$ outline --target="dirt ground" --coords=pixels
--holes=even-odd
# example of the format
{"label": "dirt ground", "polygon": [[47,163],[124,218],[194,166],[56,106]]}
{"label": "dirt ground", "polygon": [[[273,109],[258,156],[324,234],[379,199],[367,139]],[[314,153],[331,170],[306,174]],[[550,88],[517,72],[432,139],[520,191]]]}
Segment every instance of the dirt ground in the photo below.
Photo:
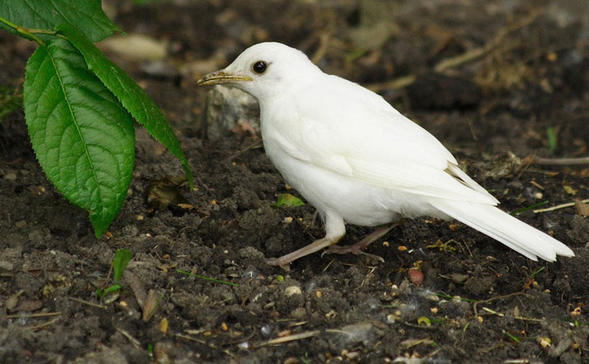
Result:
{"label": "dirt ground", "polygon": [[[327,362],[488,363],[589,363],[589,220],[581,204],[540,213],[534,210],[589,198],[589,165],[554,165],[554,159],[589,156],[589,75],[587,3],[583,1],[342,1],[177,1],[139,3],[106,1],[107,14],[129,35],[142,34],[166,45],[163,60],[151,61],[111,50],[106,52],[151,94],[171,121],[196,176],[196,191],[169,182],[168,176],[181,176],[180,164],[138,127],[135,171],[126,202],[104,238],[95,239],[86,212],[68,203],[47,181],[32,152],[22,110],[9,113],[0,123],[0,362],[65,363],[272,362],[295,363]],[[204,73],[224,66],[249,45],[264,40],[282,41],[306,52],[325,70],[369,86],[440,139],[453,152],[467,172],[502,201],[502,208],[566,243],[577,255],[552,263],[532,261],[460,223],[426,219],[406,221],[366,250],[385,259],[383,264],[364,256],[315,254],[296,261],[288,272],[264,264],[264,257],[276,257],[303,246],[324,233],[311,205],[275,208],[278,194],[297,192],[289,190],[264,153],[257,137],[246,121],[221,137],[204,139],[203,117],[207,89],[196,89],[195,80]],[[0,31],[0,87],[21,92],[24,66],[35,45]],[[134,253],[117,296],[99,300],[96,290],[111,285],[109,272],[115,251],[123,247]],[[372,230],[350,225],[343,244],[354,243]],[[172,193],[172,201],[151,203],[146,200],[159,188]],[[533,156],[548,158],[548,164],[533,162]],[[154,310],[146,304],[160,301]]]}

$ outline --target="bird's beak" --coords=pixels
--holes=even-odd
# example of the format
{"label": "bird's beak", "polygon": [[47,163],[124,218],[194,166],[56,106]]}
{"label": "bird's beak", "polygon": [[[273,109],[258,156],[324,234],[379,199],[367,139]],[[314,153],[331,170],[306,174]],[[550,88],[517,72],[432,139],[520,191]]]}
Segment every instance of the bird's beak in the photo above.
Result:
{"label": "bird's beak", "polygon": [[238,81],[253,81],[252,77],[233,74],[229,73],[222,70],[211,73],[207,74],[197,81],[197,85],[200,86],[216,85],[217,84],[232,83]]}

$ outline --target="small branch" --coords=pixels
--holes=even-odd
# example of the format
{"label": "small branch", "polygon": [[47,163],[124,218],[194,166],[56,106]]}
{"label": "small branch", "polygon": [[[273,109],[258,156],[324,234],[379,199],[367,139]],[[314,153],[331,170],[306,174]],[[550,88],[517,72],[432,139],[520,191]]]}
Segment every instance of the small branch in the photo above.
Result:
{"label": "small branch", "polygon": [[527,317],[519,316],[515,316],[514,319],[524,321],[528,321],[533,322],[540,323],[544,322],[544,319],[529,318]]}
{"label": "small branch", "polygon": [[107,308],[106,306],[97,304],[87,301],[74,297],[68,297],[70,300],[93,307],[102,309],[106,310]]}
{"label": "small branch", "polygon": [[487,307],[482,307],[482,310],[494,315],[501,317],[502,317],[506,316],[504,314],[493,310]]}
{"label": "small branch", "polygon": [[395,90],[397,89],[401,89],[410,85],[416,80],[416,76],[412,74],[412,75],[405,76],[401,77],[391,80],[379,83],[375,83],[367,85],[367,88],[375,92],[391,89]]}
{"label": "small branch", "polygon": [[329,45],[330,38],[330,34],[328,33],[324,33],[320,35],[320,41],[319,46],[317,50],[311,59],[313,63],[317,64],[323,57],[325,54]]}
{"label": "small branch", "polygon": [[[528,296],[530,296],[529,295],[523,292],[515,292],[510,294],[499,296],[492,297],[488,299],[475,302],[473,305],[474,317],[478,316],[478,305],[482,303],[488,303],[497,300],[503,300],[512,297],[521,295]],[[483,307],[484,310],[488,312],[488,309],[485,310]]]}
{"label": "small branch", "polygon": [[230,161],[237,158],[238,157],[244,153],[252,149],[254,149],[262,146],[262,140],[259,140],[249,145],[243,149],[223,159],[223,161]]}
{"label": "small branch", "polygon": [[43,318],[47,317],[60,316],[62,312],[48,312],[46,313],[23,314],[18,314],[6,315],[5,317],[10,319],[15,318]]}
{"label": "small branch", "polygon": [[220,347],[216,345],[192,336],[189,336],[178,333],[176,333],[175,336],[183,339],[199,343],[200,344],[216,350],[220,351],[224,353],[230,357],[234,358],[236,356],[232,352],[226,349]]}
{"label": "small branch", "polygon": [[258,345],[260,347],[269,345],[273,345],[294,341],[304,339],[311,337],[316,336],[320,334],[320,330],[314,330],[312,331],[308,331],[297,334],[290,335],[269,340]]}
{"label": "small branch", "polygon": [[[540,209],[533,210],[534,213],[540,213],[553,211],[564,208],[571,207],[575,206],[575,202],[569,202],[571,203],[566,203],[554,206],[548,208]],[[589,199],[579,201],[582,203],[589,203]]]}
{"label": "small branch", "polygon": [[580,165],[589,164],[589,157],[573,158],[552,158],[532,157],[532,163],[542,165]]}
{"label": "small branch", "polygon": [[489,42],[482,47],[470,50],[462,54],[455,57],[445,59],[439,62],[433,69],[437,72],[441,72],[445,70],[476,59],[486,54],[498,46],[504,40],[507,35],[520,29],[530,24],[540,15],[541,11],[532,11],[527,17],[516,23],[503,29]]}
{"label": "small branch", "polygon": [[114,328],[125,337],[137,348],[141,348],[141,343],[135,338],[125,330],[117,327]]}
{"label": "small branch", "polygon": [[[508,35],[530,24],[541,14],[541,11],[533,11],[519,22],[510,25],[499,31],[491,40],[481,47],[469,50],[459,55],[449,58],[443,59],[434,66],[435,73],[442,73],[448,69],[457,67],[458,66],[475,60],[481,58],[500,45],[506,37]],[[391,89],[400,89],[410,85],[415,81],[416,77],[414,74],[387,81],[368,85],[369,89],[375,92]]]}
{"label": "small branch", "polygon": [[60,318],[58,317],[45,323],[33,326],[25,327],[33,331],[35,331],[43,329],[52,325],[60,320]]}

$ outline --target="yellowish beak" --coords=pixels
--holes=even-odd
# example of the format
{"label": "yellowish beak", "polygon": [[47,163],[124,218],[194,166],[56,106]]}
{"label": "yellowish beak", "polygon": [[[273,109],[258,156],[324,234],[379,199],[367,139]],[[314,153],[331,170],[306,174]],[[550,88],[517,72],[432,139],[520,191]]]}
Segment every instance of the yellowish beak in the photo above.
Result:
{"label": "yellowish beak", "polygon": [[254,81],[251,77],[232,74],[227,73],[223,71],[215,71],[217,72],[210,73],[206,75],[197,81],[197,86],[204,86],[220,84],[236,82],[237,81]]}

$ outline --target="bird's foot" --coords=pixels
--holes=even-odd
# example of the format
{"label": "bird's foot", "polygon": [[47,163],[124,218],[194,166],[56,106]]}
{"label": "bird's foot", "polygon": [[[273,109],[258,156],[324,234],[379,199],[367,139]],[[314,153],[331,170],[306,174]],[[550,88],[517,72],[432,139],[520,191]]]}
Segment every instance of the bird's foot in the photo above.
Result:
{"label": "bird's foot", "polygon": [[330,238],[326,237],[319,239],[308,245],[295,251],[277,258],[266,259],[267,264],[280,267],[287,271],[289,270],[289,265],[294,261],[300,258],[313,253],[334,244],[338,241],[341,236],[334,238]]}
{"label": "bird's foot", "polygon": [[290,262],[285,263],[281,261],[281,258],[284,258],[282,257],[278,258],[270,258],[265,260],[266,264],[274,266],[277,266],[288,272],[289,270],[290,272]]}
{"label": "bird's foot", "polygon": [[370,234],[365,237],[365,238],[354,244],[345,246],[332,245],[321,254],[353,254],[358,255],[362,254],[370,257],[381,262],[385,262],[382,257],[364,252],[363,249],[389,232],[389,231],[398,224],[392,224],[388,225],[385,225],[378,228]]}
{"label": "bird's foot", "polygon": [[362,250],[362,248],[356,246],[356,243],[351,245],[343,246],[339,246],[335,245],[328,248],[323,251],[321,255],[330,254],[345,254],[364,255],[380,262],[383,263],[386,261],[382,257],[377,255],[368,253]]}

